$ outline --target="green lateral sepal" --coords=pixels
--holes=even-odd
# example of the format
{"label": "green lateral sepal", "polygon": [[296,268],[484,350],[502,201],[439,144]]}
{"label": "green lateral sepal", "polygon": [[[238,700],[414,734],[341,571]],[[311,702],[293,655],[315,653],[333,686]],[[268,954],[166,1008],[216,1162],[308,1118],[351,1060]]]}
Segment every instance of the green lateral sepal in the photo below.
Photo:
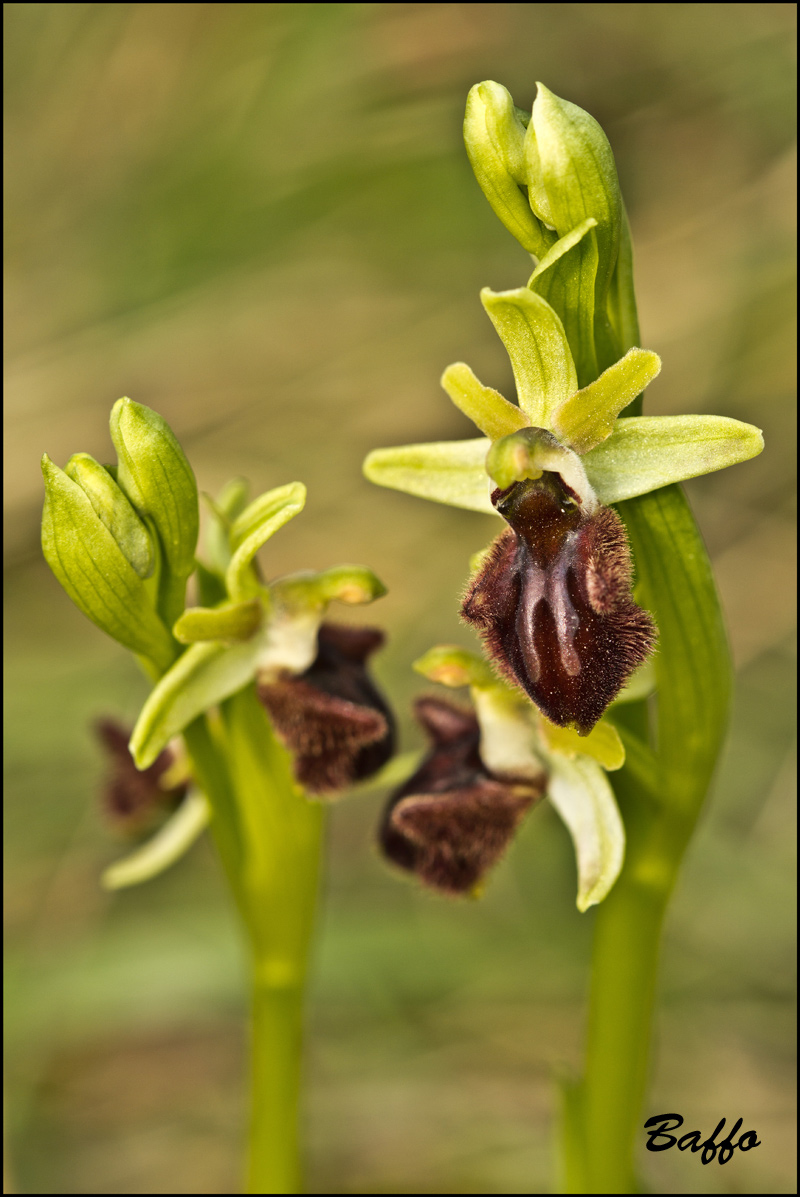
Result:
{"label": "green lateral sepal", "polygon": [[619,420],[610,436],[581,458],[588,478],[602,503],[608,504],[645,494],[668,485],[734,465],[758,455],[763,450],[763,438],[760,428],[727,417],[704,415],[632,417]]}
{"label": "green lateral sepal", "polygon": [[487,437],[473,440],[419,444],[374,450],[366,458],[362,469],[366,478],[375,484],[394,489],[422,498],[486,514],[496,514],[490,500],[490,484],[485,467],[486,455],[492,443]]}

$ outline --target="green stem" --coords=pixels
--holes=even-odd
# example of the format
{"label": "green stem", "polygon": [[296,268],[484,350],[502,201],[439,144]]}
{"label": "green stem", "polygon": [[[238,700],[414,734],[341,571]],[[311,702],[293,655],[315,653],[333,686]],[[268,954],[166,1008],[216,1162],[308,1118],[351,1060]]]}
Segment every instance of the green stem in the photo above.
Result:
{"label": "green stem", "polygon": [[622,771],[614,782],[626,827],[626,862],[621,877],[596,914],[585,1071],[582,1083],[566,1090],[564,1146],[566,1191],[576,1193],[636,1193],[635,1146],[641,1140],[661,931],[668,902],[703,802],[724,737],[730,698],[730,664],[722,617],[706,552],[681,489],[672,486],[620,506],[634,549],[642,603],[655,614],[660,636],[656,665],[658,692],[656,750],[649,785],[643,776],[644,749],[638,767]]}
{"label": "green stem", "polygon": [[324,811],[320,804],[308,800],[294,782],[288,755],[279,744],[252,685],[223,704],[226,746],[241,822],[245,853],[241,870],[252,958],[251,1115],[247,1180],[248,1193],[295,1193],[301,1191],[298,1125],[302,1054],[302,1015],[309,953],[319,881],[320,855]]}
{"label": "green stem", "polygon": [[245,924],[250,955],[252,986],[251,1013],[251,1101],[246,1192],[263,1194],[301,1192],[301,1177],[298,1123],[302,1056],[302,1017],[309,952],[319,880],[320,852],[324,811],[319,803],[310,802],[293,781],[290,758],[277,740],[252,685],[222,704],[222,722],[212,727],[205,716],[195,721],[184,734],[197,778],[213,806],[211,827],[235,901]]}

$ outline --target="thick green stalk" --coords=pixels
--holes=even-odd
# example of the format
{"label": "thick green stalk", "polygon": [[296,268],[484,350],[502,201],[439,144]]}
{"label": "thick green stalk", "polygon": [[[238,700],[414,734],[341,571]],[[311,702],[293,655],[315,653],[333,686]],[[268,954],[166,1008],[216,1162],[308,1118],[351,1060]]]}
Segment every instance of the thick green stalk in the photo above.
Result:
{"label": "thick green stalk", "polygon": [[323,808],[305,797],[293,781],[288,755],[278,743],[252,685],[223,704],[221,725],[211,728],[206,717],[196,720],[184,733],[197,778],[213,805],[212,830],[231,888],[247,930],[252,988],[251,1007],[251,1102],[246,1192],[266,1194],[300,1193],[299,1101],[302,1060],[302,1019],[309,950],[318,887]]}
{"label": "thick green stalk", "polygon": [[724,737],[730,698],[730,665],[722,617],[706,551],[680,488],[669,487],[620,506],[634,547],[642,603],[652,611],[659,626],[657,747],[649,784],[626,768],[615,782],[627,833],[626,863],[621,876],[596,915],[585,1074],[582,1083],[567,1093],[564,1141],[567,1192],[636,1193],[634,1152],[640,1135],[647,1082],[661,929],[672,889],[703,802]]}
{"label": "thick green stalk", "polygon": [[241,867],[252,961],[251,1112],[246,1191],[253,1193],[295,1193],[301,1191],[298,1120],[302,1051],[302,1017],[309,952],[318,887],[323,817],[323,806],[308,800],[293,781],[288,755],[278,743],[252,685],[223,704],[226,746],[247,851]]}

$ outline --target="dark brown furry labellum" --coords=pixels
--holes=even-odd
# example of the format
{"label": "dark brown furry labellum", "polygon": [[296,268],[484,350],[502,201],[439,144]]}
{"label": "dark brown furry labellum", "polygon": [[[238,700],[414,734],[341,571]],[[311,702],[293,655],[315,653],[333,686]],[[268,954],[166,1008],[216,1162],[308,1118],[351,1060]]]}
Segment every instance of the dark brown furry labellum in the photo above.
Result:
{"label": "dark brown furry labellum", "polygon": [[112,719],[106,718],[95,721],[94,731],[104,748],[108,762],[108,773],[102,791],[103,806],[110,823],[124,835],[135,838],[152,830],[169,813],[177,807],[188,789],[188,781],[169,789],[162,788],[161,779],[174,762],[175,756],[170,748],[165,748],[148,768],[140,771],[135,764],[128,747],[131,731]]}
{"label": "dark brown furry labellum", "polygon": [[332,794],[373,775],[390,759],[394,751],[394,720],[390,709],[367,673],[366,660],[384,642],[383,632],[374,628],[356,628],[326,623],[321,625],[318,634],[316,659],[305,672],[296,676],[286,675],[272,682],[258,684],[258,693],[276,729],[294,756],[295,777],[312,795]]}
{"label": "dark brown furry labellum", "polygon": [[632,561],[624,525],[612,509],[601,507],[587,516],[557,474],[545,473],[539,480],[516,483],[506,491],[494,491],[491,500],[510,526],[493,542],[489,555],[470,584],[461,609],[462,617],[480,632],[488,653],[506,679],[525,690],[550,721],[561,726],[575,724],[581,733],[588,733],[620,691],[633,670],[645,660],[654,647],[657,632],[649,614],[637,606],[631,595]]}
{"label": "dark brown furry labellum", "polygon": [[430,887],[454,894],[469,893],[503,854],[524,815],[544,793],[545,775],[535,780],[496,777],[487,771],[479,755],[480,727],[473,713],[434,697],[422,697],[415,702],[415,714],[432,741],[431,751],[415,774],[389,800],[379,833],[381,848],[391,862],[415,874]]}

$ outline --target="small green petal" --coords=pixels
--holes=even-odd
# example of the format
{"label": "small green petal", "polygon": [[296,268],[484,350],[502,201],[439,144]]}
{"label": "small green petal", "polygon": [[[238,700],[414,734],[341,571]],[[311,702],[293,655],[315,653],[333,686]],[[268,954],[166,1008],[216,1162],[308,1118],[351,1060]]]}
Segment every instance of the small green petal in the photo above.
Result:
{"label": "small green petal", "polygon": [[229,538],[231,524],[241,513],[247,505],[249,493],[249,484],[245,478],[237,477],[228,481],[222,489],[216,501],[204,492],[203,496],[213,516],[206,529],[204,543],[205,551],[212,568],[223,577],[230,563],[231,552]]}
{"label": "small green petal", "polygon": [[570,832],[576,852],[578,875],[577,907],[581,912],[605,899],[619,875],[624,860],[625,832],[613,792],[600,765],[583,755],[570,760],[557,753],[547,754],[551,772],[547,794]]}
{"label": "small green petal", "polygon": [[582,458],[587,475],[601,502],[608,504],[641,495],[673,483],[728,467],[756,456],[763,450],[763,438],[760,430],[754,426],[727,417],[699,415],[662,417],[630,417],[618,421],[611,436]]}
{"label": "small green petal", "polygon": [[507,350],[512,365],[517,391],[519,406],[528,418],[528,423],[540,427],[549,427],[551,415],[577,388],[578,382],[573,359],[562,323],[555,311],[542,297],[525,287],[496,294],[486,287],[481,291],[481,300]]}
{"label": "small green petal", "polygon": [[270,588],[277,604],[289,610],[296,611],[324,606],[333,601],[354,605],[369,603],[385,595],[388,590],[369,567],[345,564],[333,567],[321,572],[304,571],[275,580]]}
{"label": "small green petal", "polygon": [[258,588],[258,584],[250,565],[256,553],[273,534],[303,509],[306,497],[306,488],[302,483],[296,482],[266,492],[253,501],[233,522],[230,532],[231,560],[226,573],[226,583],[230,597],[236,600],[251,597]]}
{"label": "small green petal", "polygon": [[204,794],[191,789],[167,822],[145,843],[128,855],[106,868],[101,877],[101,883],[104,889],[114,890],[142,883],[162,873],[185,854],[211,821],[211,808]]}
{"label": "small green petal", "polygon": [[499,392],[480,383],[468,365],[460,362],[447,367],[441,379],[441,384],[455,406],[471,419],[482,432],[493,440],[524,427],[528,422],[520,408],[506,400]]}
{"label": "small green petal", "polygon": [[365,459],[363,471],[367,479],[376,484],[438,502],[487,514],[496,514],[490,500],[490,484],[485,467],[486,455],[492,443],[487,437],[474,440],[426,443],[374,450]]}
{"label": "small green petal", "polygon": [[585,737],[570,728],[558,727],[542,716],[540,716],[540,733],[550,750],[572,759],[580,755],[589,757],[597,761],[606,771],[613,771],[621,768],[625,761],[625,750],[616,728],[605,719],[601,719]]}
{"label": "small green petal", "polygon": [[633,347],[622,359],[606,370],[593,382],[567,399],[553,415],[553,429],[557,436],[581,455],[585,453],[606,439],[612,433],[618,415],[660,373],[661,361],[657,354]]}
{"label": "small green petal", "polygon": [[153,763],[170,739],[179,734],[198,716],[244,687],[254,677],[261,648],[260,636],[231,648],[218,641],[195,644],[188,648],[157,684],[145,702],[134,729],[129,747],[138,769],[144,769]]}
{"label": "small green petal", "polygon": [[263,618],[262,602],[255,598],[236,603],[225,603],[215,608],[197,607],[186,609],[174,625],[173,633],[179,642],[185,644],[211,640],[246,641],[258,630]]}
{"label": "small green petal", "polygon": [[492,686],[501,685],[487,662],[481,656],[455,645],[440,645],[429,650],[412,664],[413,669],[429,680],[453,688],[465,686]]}

